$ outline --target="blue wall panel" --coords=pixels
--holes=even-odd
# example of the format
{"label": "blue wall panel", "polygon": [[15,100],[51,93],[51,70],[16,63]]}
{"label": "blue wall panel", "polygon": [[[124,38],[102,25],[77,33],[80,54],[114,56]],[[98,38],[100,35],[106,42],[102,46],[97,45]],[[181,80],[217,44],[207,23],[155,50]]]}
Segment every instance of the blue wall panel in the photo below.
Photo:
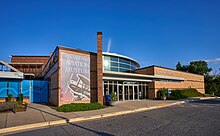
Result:
{"label": "blue wall panel", "polygon": [[7,97],[7,82],[5,81],[0,81],[0,98],[4,98]]}
{"label": "blue wall panel", "polygon": [[[8,93],[13,95],[13,97],[18,97],[21,92],[24,96],[24,97],[28,97],[30,98],[30,102],[48,102],[48,83],[47,81],[35,80],[23,80],[22,82],[19,80],[10,80],[6,81],[0,81],[0,98],[6,98]],[[21,89],[22,87],[22,91]],[[23,86],[20,86],[21,85]]]}
{"label": "blue wall panel", "polygon": [[32,93],[33,97],[33,102],[41,102],[41,98],[42,100],[41,96],[42,98],[41,93],[41,81],[39,80],[33,80],[33,89]]}
{"label": "blue wall panel", "polygon": [[32,97],[32,102],[48,102],[48,82],[46,81],[37,80],[33,80],[33,84]]}
{"label": "blue wall panel", "polygon": [[30,87],[31,83],[30,85],[31,81],[29,80],[23,80],[22,83],[22,93],[24,97],[29,97],[30,95],[31,85]]}
{"label": "blue wall panel", "polygon": [[8,90],[8,94],[12,94],[14,98],[15,97],[18,97],[20,92],[20,81],[10,81],[9,84]]}
{"label": "blue wall panel", "polygon": [[48,82],[46,81],[42,81],[42,102],[48,102]]}

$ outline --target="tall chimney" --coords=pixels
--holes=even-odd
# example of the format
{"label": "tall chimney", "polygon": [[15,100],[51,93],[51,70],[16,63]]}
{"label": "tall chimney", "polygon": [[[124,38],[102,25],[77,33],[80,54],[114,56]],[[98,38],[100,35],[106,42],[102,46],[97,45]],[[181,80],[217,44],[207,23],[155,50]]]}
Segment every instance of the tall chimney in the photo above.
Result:
{"label": "tall chimney", "polygon": [[103,104],[103,70],[102,55],[102,32],[97,32],[97,93],[98,103]]}

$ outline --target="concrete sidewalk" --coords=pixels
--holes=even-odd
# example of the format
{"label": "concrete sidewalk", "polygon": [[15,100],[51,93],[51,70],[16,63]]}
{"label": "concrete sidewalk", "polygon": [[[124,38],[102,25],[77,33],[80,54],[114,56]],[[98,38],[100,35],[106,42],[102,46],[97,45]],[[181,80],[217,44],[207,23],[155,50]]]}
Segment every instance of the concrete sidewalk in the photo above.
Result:
{"label": "concrete sidewalk", "polygon": [[69,121],[82,121],[88,119],[93,119],[104,116],[106,117],[109,116],[131,113],[134,111],[140,111],[152,108],[167,106],[171,104],[175,104],[183,102],[185,101],[183,101],[165,100],[167,101],[159,100],[141,100],[137,101],[128,101],[118,102],[115,106],[111,106],[100,110],[87,111],[75,112],[70,112],[66,113],[62,112],[58,112],[48,106],[40,104],[33,103],[29,104],[26,112],[16,112],[18,113],[8,112],[0,113],[0,132],[4,130],[6,129],[4,128],[15,128],[15,126],[32,125],[36,123],[48,123],[49,121],[49,124],[53,122],[54,124],[65,123]]}

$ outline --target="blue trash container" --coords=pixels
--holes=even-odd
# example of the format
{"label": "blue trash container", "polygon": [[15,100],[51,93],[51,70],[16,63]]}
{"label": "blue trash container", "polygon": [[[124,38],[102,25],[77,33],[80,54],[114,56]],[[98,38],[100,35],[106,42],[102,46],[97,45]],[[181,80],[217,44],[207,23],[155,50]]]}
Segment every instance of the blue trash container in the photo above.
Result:
{"label": "blue trash container", "polygon": [[106,105],[109,106],[111,105],[111,95],[105,95],[106,101]]}

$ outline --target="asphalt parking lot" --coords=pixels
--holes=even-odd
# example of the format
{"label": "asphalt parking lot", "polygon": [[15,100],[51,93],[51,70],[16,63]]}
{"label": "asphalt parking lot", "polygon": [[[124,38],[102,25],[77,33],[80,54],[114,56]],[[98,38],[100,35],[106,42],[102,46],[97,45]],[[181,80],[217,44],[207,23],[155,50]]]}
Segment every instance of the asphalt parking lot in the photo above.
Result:
{"label": "asphalt parking lot", "polygon": [[114,117],[96,120],[78,123],[72,123],[40,129],[23,132],[16,133],[11,135],[19,136],[38,135],[61,135],[65,136],[86,135],[147,135],[180,135],[184,136],[189,135],[200,135],[198,136],[216,135],[216,136],[220,135],[220,99],[212,99],[210,100],[205,100],[193,102],[183,103],[185,104],[176,105],[148,111],[125,115]]}

